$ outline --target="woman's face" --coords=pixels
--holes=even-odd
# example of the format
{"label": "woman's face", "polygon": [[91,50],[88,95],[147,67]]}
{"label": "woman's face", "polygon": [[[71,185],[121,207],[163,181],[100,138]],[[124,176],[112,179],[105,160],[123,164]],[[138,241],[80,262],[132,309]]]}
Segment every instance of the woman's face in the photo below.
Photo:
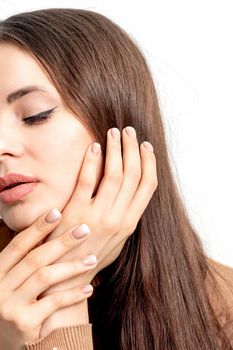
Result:
{"label": "woman's face", "polygon": [[[94,140],[91,134],[75,116],[63,104],[60,96],[55,88],[51,83],[43,69],[31,55],[25,53],[12,44],[0,43],[0,176],[2,177],[10,173],[16,173],[36,177],[39,182],[34,190],[21,199],[10,203],[5,203],[0,200],[0,215],[7,226],[18,233],[32,224],[43,213],[55,207],[62,211],[71,197],[76,185],[83,158],[87,148]],[[56,107],[52,117],[36,125],[28,125],[22,120],[44,111],[49,110]],[[10,103],[7,102],[7,96],[11,93],[28,86],[34,85],[42,87],[46,92],[38,91],[30,92]]]}

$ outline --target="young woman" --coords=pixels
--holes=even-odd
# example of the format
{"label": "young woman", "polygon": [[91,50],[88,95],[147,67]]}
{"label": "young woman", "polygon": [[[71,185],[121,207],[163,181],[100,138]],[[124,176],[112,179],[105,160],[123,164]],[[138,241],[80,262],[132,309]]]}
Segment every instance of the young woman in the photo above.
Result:
{"label": "young woman", "polygon": [[[158,99],[148,64],[134,41],[116,24],[101,14],[85,10],[56,8],[33,11],[11,16],[0,23],[0,212],[2,219],[0,228],[1,240],[0,267],[0,348],[9,350],[28,349],[67,349],[180,350],[233,349],[232,314],[232,269],[214,261],[206,256],[201,241],[190,220],[172,174]],[[12,190],[5,188],[21,182]]]}

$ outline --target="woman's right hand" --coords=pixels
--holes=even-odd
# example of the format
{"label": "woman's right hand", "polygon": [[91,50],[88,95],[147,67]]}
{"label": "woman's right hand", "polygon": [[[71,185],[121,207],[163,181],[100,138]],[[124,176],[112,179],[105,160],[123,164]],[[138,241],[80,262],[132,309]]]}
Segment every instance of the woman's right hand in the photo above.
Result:
{"label": "woman's right hand", "polygon": [[[72,234],[74,227],[58,237],[43,244],[41,244],[47,235],[57,226],[61,219],[61,213],[57,220],[49,223],[45,219],[48,213],[41,216],[29,227],[16,235],[0,254],[0,339],[1,349],[14,350],[19,350],[24,343],[36,341],[39,337],[40,329],[43,321],[55,311],[63,307],[75,304],[88,298],[92,293],[92,286],[89,286],[89,292],[82,290],[83,286],[65,291],[54,292],[47,296],[37,300],[37,298],[41,293],[54,284],[78,275],[91,269],[96,267],[96,259],[93,255],[88,258],[87,256],[64,263],[54,264],[52,263],[88,238],[88,234],[77,239]],[[75,227],[84,227],[83,224]]]}

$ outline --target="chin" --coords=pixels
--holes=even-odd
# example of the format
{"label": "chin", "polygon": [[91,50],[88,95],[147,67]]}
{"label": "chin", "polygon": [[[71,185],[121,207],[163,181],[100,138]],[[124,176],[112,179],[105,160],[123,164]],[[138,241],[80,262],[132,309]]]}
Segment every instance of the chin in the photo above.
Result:
{"label": "chin", "polygon": [[31,206],[30,210],[26,210],[22,207],[18,207],[17,210],[13,210],[8,212],[3,219],[5,223],[9,228],[17,233],[18,233],[26,229],[32,225],[32,224],[48,209],[37,206]]}
{"label": "chin", "polygon": [[21,219],[23,220],[15,220],[15,222],[13,222],[11,221],[10,223],[6,221],[5,224],[12,230],[16,232],[14,233],[18,233],[24,230],[29,226],[31,225],[31,222],[26,222],[25,219]]}
{"label": "chin", "polygon": [[[37,198],[30,202],[26,201],[22,202],[17,206],[10,208],[4,213],[2,219],[7,226],[16,233],[18,233],[28,228],[35,222],[43,215],[48,212],[55,207],[62,212],[66,204],[65,198],[61,197],[56,198],[55,196],[48,196],[48,194],[44,197]],[[67,204],[69,201],[67,199]]]}

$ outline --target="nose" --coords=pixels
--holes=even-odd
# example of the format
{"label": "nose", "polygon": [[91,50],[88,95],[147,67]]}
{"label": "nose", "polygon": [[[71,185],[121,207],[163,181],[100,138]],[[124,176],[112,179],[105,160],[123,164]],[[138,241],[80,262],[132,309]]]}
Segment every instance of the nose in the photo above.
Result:
{"label": "nose", "polygon": [[3,128],[0,124],[0,163],[8,158],[10,158],[13,156],[19,156],[21,153],[21,144],[18,139],[17,134],[14,129],[13,127]]}
{"label": "nose", "polygon": [[8,152],[7,154],[5,153],[1,154],[0,155],[0,162],[4,160],[6,158],[8,158],[6,157],[10,155],[11,156]]}

